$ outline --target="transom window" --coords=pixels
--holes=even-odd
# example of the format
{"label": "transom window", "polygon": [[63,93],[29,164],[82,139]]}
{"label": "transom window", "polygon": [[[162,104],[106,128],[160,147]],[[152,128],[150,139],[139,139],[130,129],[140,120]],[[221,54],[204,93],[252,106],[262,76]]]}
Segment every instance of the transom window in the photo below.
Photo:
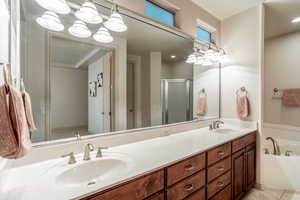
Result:
{"label": "transom window", "polygon": [[205,29],[198,27],[197,30],[197,38],[204,41],[211,43],[212,43],[212,36],[211,32],[205,30]]}
{"label": "transom window", "polygon": [[156,4],[152,2],[147,0],[146,2],[145,11],[146,16],[147,16],[159,21],[172,26],[175,26],[175,14],[171,12],[164,8],[163,8]]}

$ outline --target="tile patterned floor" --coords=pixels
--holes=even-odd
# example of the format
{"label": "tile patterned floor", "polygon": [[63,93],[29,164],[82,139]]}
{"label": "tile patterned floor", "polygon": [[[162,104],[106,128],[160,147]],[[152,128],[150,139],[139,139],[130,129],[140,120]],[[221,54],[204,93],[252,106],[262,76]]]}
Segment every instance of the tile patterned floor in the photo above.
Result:
{"label": "tile patterned floor", "polygon": [[266,189],[267,190],[252,189],[243,200],[300,200],[300,193],[287,191],[282,190],[278,190]]}

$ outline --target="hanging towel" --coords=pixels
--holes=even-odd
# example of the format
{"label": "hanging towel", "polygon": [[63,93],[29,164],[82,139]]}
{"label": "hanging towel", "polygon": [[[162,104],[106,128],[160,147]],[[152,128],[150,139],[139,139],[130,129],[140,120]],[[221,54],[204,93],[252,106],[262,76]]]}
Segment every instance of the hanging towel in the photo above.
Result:
{"label": "hanging towel", "polygon": [[238,116],[242,119],[243,119],[247,118],[250,114],[250,106],[248,97],[245,95],[237,95],[237,101],[236,99],[237,106],[237,110]]}
{"label": "hanging towel", "polygon": [[300,88],[295,88],[291,89],[285,89],[283,92],[283,104],[287,106],[299,107],[300,105]]}
{"label": "hanging towel", "polygon": [[18,143],[16,139],[14,131],[12,127],[9,111],[7,95],[7,89],[6,85],[2,85],[1,87],[0,85],[0,112],[1,110],[0,117],[0,157],[2,157],[6,158],[7,156],[14,155],[18,152]]}
{"label": "hanging towel", "polygon": [[198,98],[197,113],[198,116],[204,116],[206,114],[207,110],[207,96],[205,95],[199,95]]}
{"label": "hanging towel", "polygon": [[17,89],[11,86],[7,86],[9,87],[9,108],[10,106],[9,112],[12,124],[16,139],[18,143],[18,151],[14,154],[10,155],[8,158],[14,159],[22,157],[28,152],[31,150],[31,143],[28,125],[27,122],[24,106],[23,100],[21,92],[17,90]]}
{"label": "hanging towel", "polygon": [[32,110],[30,95],[25,91],[22,92],[23,101],[25,109],[25,112],[27,120],[28,127],[30,132],[33,132],[37,130],[36,126],[35,125],[33,117]]}

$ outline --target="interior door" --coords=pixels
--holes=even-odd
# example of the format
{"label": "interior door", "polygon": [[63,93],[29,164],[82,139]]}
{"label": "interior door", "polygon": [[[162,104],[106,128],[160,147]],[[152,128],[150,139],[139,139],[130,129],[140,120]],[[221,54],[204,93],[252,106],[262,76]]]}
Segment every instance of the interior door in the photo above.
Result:
{"label": "interior door", "polygon": [[134,80],[135,76],[134,74],[135,72],[134,68],[134,64],[130,63],[127,66],[127,129],[131,129],[135,128],[135,92],[134,87],[135,89],[135,84]]}
{"label": "interior door", "polygon": [[163,119],[163,123],[166,124],[177,123],[191,120],[192,116],[191,114],[192,110],[192,105],[191,101],[192,97],[191,98],[192,92],[192,81],[184,79],[169,79],[165,80],[162,80],[162,99]]}

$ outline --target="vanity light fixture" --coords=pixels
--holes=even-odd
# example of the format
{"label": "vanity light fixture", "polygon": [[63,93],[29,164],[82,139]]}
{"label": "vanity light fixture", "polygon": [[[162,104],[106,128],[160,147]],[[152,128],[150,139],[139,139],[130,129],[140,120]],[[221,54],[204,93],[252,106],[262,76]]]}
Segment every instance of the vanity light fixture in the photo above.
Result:
{"label": "vanity light fixture", "polygon": [[72,11],[71,10],[69,6],[66,2],[65,0],[36,0],[37,3],[42,7],[47,10],[52,11],[59,14],[68,14]]}
{"label": "vanity light fixture", "polygon": [[87,1],[83,3],[79,10],[75,12],[75,16],[79,19],[87,23],[92,24],[99,24],[103,22],[103,19],[98,12],[94,3],[93,3],[88,0]]}
{"label": "vanity light fixture", "polygon": [[203,66],[208,66],[213,65],[212,61],[208,59],[206,59],[200,64]]}
{"label": "vanity light fixture", "polygon": [[300,22],[300,17],[296,17],[298,18],[294,18],[291,22],[293,23],[297,23]]}
{"label": "vanity light fixture", "polygon": [[190,64],[194,64],[196,62],[197,58],[195,54],[195,52],[190,55],[188,57],[186,61],[186,63]]}
{"label": "vanity light fixture", "polygon": [[114,40],[110,33],[109,32],[105,27],[100,27],[98,31],[93,35],[93,38],[97,41],[101,43],[110,43]]}
{"label": "vanity light fixture", "polygon": [[107,21],[104,22],[104,26],[110,30],[116,32],[123,32],[127,31],[128,28],[124,22],[122,17],[118,12],[117,5],[113,5],[112,13]]}
{"label": "vanity light fixture", "polygon": [[58,16],[55,12],[50,11],[46,11],[42,16],[37,18],[36,21],[40,26],[49,30],[59,32],[64,30],[64,26],[61,22]]}
{"label": "vanity light fixture", "polygon": [[76,20],[72,26],[68,29],[69,33],[73,35],[74,36],[81,38],[87,38],[91,36],[91,31],[90,31],[85,23],[86,22],[84,22],[80,20]]}

